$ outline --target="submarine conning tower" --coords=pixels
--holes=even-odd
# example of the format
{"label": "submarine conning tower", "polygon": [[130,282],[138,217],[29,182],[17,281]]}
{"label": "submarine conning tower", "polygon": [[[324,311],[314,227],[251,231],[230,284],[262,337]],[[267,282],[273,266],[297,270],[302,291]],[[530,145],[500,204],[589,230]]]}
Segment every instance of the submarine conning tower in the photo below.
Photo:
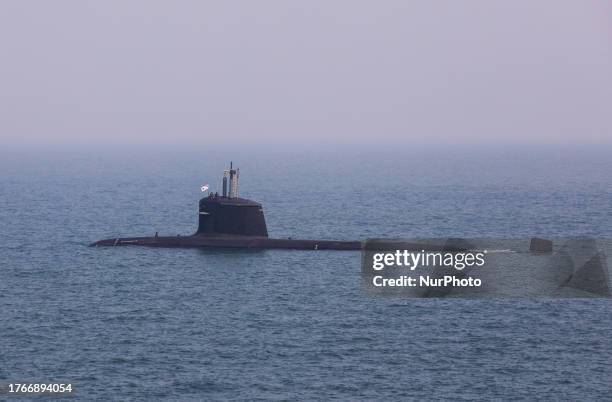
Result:
{"label": "submarine conning tower", "polygon": [[211,193],[199,201],[199,222],[197,235],[232,235],[249,236],[268,237],[268,234],[263,211],[261,204],[251,200],[238,197],[238,189],[239,169],[234,169],[231,161],[229,169],[224,170],[223,177],[222,194]]}

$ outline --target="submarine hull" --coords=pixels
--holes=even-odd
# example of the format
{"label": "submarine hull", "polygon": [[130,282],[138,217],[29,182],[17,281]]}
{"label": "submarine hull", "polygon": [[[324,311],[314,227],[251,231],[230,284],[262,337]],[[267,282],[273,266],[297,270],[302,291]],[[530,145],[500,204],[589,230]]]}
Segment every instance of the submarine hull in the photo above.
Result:
{"label": "submarine hull", "polygon": [[[198,228],[195,234],[186,236],[162,236],[144,237],[116,238],[101,240],[91,244],[91,246],[118,246],[133,245],[153,247],[182,248],[224,248],[269,249],[338,250],[361,250],[363,244],[359,241],[307,240],[281,239],[269,238],[262,205],[257,202],[237,196],[239,169],[234,169],[231,161],[230,168],[224,172],[224,189],[221,196],[217,193],[210,193],[199,201],[198,216]],[[229,193],[227,193],[227,174],[229,174]],[[202,186],[203,192],[209,187]]]}
{"label": "submarine hull", "polygon": [[114,238],[102,240],[93,243],[89,246],[126,246],[130,245],[139,246],[173,248],[198,248],[202,247],[219,248],[276,249],[328,250],[362,250],[362,243],[358,241],[305,240],[291,239],[276,239],[264,237],[248,236],[204,236],[196,234],[189,236],[162,236],[146,237]]}

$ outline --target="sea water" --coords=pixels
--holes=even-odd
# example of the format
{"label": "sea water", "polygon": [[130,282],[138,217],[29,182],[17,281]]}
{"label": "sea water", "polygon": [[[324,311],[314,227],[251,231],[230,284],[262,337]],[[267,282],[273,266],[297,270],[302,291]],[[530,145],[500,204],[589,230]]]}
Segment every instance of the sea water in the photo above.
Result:
{"label": "sea water", "polygon": [[154,150],[92,151],[3,151],[0,163],[0,381],[71,382],[78,398],[107,400],[150,399],[315,399],[370,400],[446,398],[455,399],[501,398],[591,400],[609,398],[612,384],[612,306],[609,300],[511,300],[373,299],[360,290],[360,252],[334,251],[160,249],[135,247],[89,248],[90,241],[121,236],[189,234],[195,232],[200,187],[206,183],[219,192],[221,174],[231,158],[241,168],[239,193],[262,203],[271,237],[355,240],[372,237],[523,236],[612,235],[612,161],[609,150],[577,149],[501,150],[445,150],[339,153],[319,151],[245,151],[232,155],[209,151]]}

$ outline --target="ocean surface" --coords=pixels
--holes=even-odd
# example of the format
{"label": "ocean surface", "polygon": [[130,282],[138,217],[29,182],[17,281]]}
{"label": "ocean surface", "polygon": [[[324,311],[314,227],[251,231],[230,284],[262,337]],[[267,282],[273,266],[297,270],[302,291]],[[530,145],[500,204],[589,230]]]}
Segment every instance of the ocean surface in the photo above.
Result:
{"label": "ocean surface", "polygon": [[221,174],[231,158],[241,168],[240,195],[262,202],[271,237],[362,240],[369,237],[530,236],[612,235],[612,151],[591,149],[499,149],[493,150],[395,150],[386,152],[210,151],[203,150],[41,151],[0,152],[0,382],[71,382],[79,399],[120,400],[334,399],[343,400],[451,399],[612,400],[612,303],[608,300],[517,300],[375,299],[361,292],[359,252],[320,251],[157,249],[135,247],[89,248],[90,241],[117,236],[190,234],[195,232],[200,185],[207,183],[219,191]]}

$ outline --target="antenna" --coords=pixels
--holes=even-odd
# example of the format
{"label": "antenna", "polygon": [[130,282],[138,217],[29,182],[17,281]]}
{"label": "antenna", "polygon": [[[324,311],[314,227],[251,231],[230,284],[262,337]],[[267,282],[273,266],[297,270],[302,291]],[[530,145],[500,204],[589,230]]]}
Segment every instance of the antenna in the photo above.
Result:
{"label": "antenna", "polygon": [[228,198],[237,198],[238,178],[237,171],[233,169],[233,162],[230,162],[229,177],[229,193]]}
{"label": "antenna", "polygon": [[223,174],[222,185],[222,195],[223,197],[227,197],[228,195],[228,178],[229,170],[224,170]]}
{"label": "antenna", "polygon": [[238,187],[239,177],[240,169],[238,168],[237,170],[235,182],[235,197],[238,197]]}

